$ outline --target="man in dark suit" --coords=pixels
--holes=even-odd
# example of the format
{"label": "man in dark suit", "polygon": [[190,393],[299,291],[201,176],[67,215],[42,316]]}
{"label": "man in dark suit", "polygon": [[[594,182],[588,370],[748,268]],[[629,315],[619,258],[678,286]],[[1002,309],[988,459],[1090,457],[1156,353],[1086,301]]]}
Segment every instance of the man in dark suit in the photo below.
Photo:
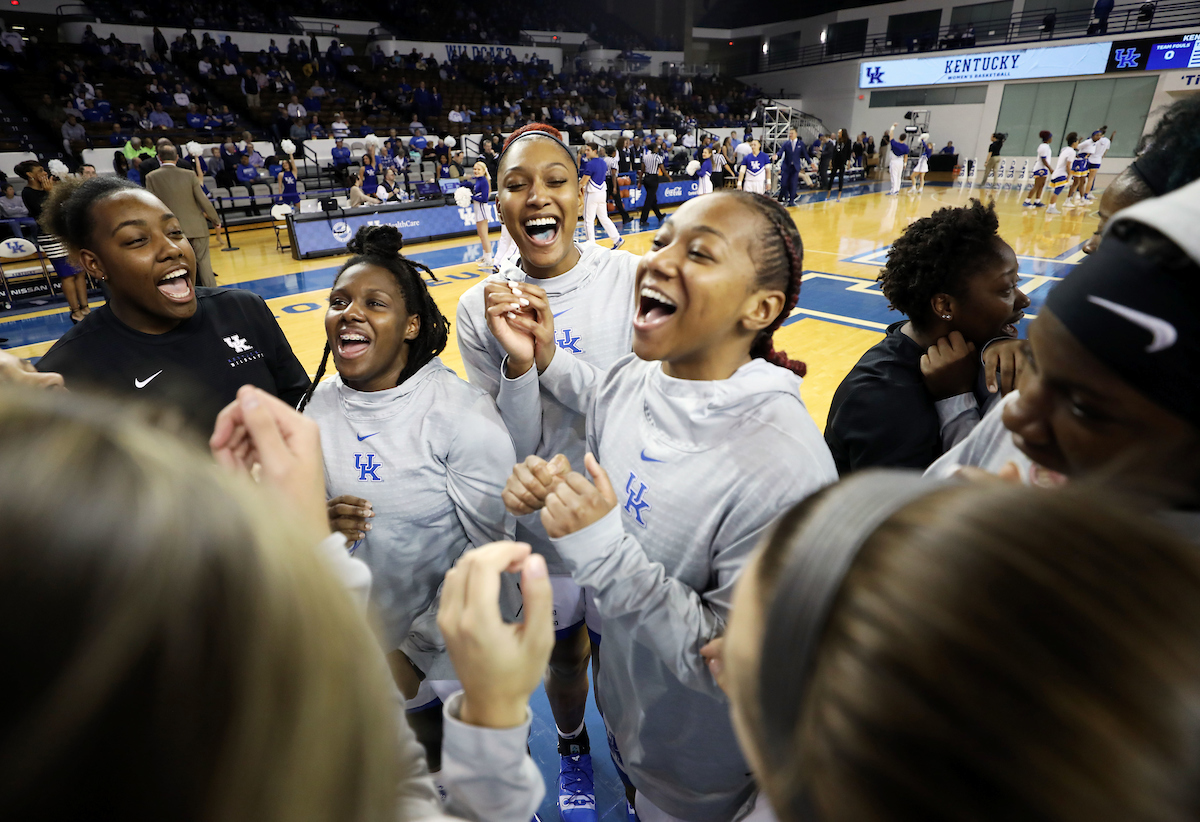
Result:
{"label": "man in dark suit", "polygon": [[144,177],[146,188],[164,203],[178,219],[185,235],[194,250],[197,264],[196,284],[203,287],[217,287],[211,264],[209,249],[209,222],[215,227],[220,228],[220,219],[214,207],[202,190],[200,180],[196,173],[177,167],[178,153],[173,145],[167,144],[158,148],[158,158],[162,166]]}
{"label": "man in dark suit", "polygon": [[780,182],[780,201],[789,206],[794,205],[797,194],[797,186],[798,178],[803,178],[806,184],[811,188],[813,184],[805,169],[810,165],[811,161],[803,141],[798,139],[797,129],[790,129],[788,139],[780,146],[779,155],[781,161]]}

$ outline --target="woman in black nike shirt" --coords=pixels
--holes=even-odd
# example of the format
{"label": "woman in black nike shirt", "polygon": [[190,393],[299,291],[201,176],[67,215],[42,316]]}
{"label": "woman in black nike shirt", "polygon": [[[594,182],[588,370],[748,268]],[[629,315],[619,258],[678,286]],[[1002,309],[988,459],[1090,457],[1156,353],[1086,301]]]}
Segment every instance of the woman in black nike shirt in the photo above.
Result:
{"label": "woman in black nike shirt", "polygon": [[239,386],[253,384],[295,406],[310,382],[270,310],[259,296],[243,289],[197,288],[195,255],[176,218],[158,198],[139,186],[118,178],[94,178],[82,182],[68,181],[56,186],[44,210],[44,228],[62,239],[81,268],[107,284],[109,301],[62,337],[38,363],[38,370],[60,372],[68,389],[91,388],[175,408],[204,435],[210,433],[219,410],[234,399]]}
{"label": "woman in black nike shirt", "polygon": [[892,246],[878,279],[891,307],[907,316],[887,328],[884,339],[867,351],[839,386],[833,397],[825,434],[840,475],[870,467],[925,468],[971,431],[998,388],[1013,384],[1011,360],[1018,350],[1016,327],[1031,301],[1019,288],[1018,257],[998,233],[999,222],[993,207],[974,200],[968,207],[944,208],[911,224]]}

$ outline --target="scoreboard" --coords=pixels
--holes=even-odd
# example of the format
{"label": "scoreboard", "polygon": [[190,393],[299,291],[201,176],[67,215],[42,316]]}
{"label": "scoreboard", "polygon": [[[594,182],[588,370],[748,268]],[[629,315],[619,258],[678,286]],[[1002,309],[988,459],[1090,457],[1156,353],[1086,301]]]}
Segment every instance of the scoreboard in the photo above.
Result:
{"label": "scoreboard", "polygon": [[1112,44],[1106,72],[1149,71],[1194,68],[1200,68],[1200,34],[1189,34],[1172,39],[1142,39],[1117,41]]}

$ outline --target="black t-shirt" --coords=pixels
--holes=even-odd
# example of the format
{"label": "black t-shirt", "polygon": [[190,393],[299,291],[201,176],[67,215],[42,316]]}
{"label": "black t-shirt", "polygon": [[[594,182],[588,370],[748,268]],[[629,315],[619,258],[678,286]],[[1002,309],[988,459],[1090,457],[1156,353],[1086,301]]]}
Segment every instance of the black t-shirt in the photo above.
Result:
{"label": "black t-shirt", "polygon": [[310,382],[269,308],[260,296],[243,289],[197,288],[197,313],[168,333],[155,335],[135,331],[120,321],[106,304],[66,333],[37,364],[38,370],[62,373],[67,389],[94,389],[122,398],[131,398],[176,408],[205,436],[210,435],[219,410],[235,399],[238,388],[252,383],[296,407]]}
{"label": "black t-shirt", "polygon": [[903,467],[924,469],[942,454],[940,422],[932,395],[926,389],[920,369],[920,360],[927,350],[900,330],[906,320],[888,326],[885,338],[866,352],[835,391],[824,435],[840,475],[871,467]]}
{"label": "black t-shirt", "polygon": [[995,141],[990,144],[988,152],[993,156],[999,156],[1003,146],[1003,141]]}

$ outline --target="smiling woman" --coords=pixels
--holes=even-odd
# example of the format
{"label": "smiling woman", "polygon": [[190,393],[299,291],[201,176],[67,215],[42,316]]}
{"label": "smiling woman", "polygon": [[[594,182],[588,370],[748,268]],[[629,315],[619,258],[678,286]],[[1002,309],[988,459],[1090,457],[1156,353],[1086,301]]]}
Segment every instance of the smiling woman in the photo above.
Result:
{"label": "smiling woman", "polygon": [[263,299],[245,290],[195,288],[196,258],[178,220],[157,197],[133,183],[115,178],[94,178],[82,182],[68,181],[56,186],[46,206],[46,226],[64,241],[72,256],[93,277],[106,282],[109,302],[67,332],[39,362],[39,370],[62,373],[68,388],[91,388],[175,409],[207,437],[220,409],[232,401],[241,385],[253,384],[295,405],[309,385],[308,378]]}
{"label": "smiling woman", "polygon": [[969,433],[989,400],[987,393],[975,394],[981,371],[979,354],[990,341],[1014,339],[1030,300],[1019,288],[1018,260],[1012,248],[997,234],[999,223],[993,207],[975,200],[965,208],[944,208],[911,224],[888,252],[887,262],[878,279],[891,307],[908,317],[888,326],[885,338],[865,353],[835,392],[825,434],[841,474],[867,467],[906,467],[923,469]]}
{"label": "smiling woman", "polygon": [[[401,233],[393,226],[363,226],[348,246],[353,255],[335,277],[325,321],[328,342],[316,383],[300,408],[320,425],[331,527],[345,535],[354,555],[365,562],[374,574],[373,595],[378,605],[393,672],[406,698],[415,698],[419,681],[428,679],[436,692],[452,692],[455,678],[434,622],[438,589],[446,573],[465,550],[512,536],[513,526],[499,494],[515,459],[512,443],[491,397],[454,375],[437,357],[447,343],[448,324],[430,295],[421,273],[433,273],[401,256]],[[435,771],[440,757],[440,724],[413,722]],[[330,355],[339,375],[320,382]],[[425,713],[424,718],[440,719],[440,708]]]}

